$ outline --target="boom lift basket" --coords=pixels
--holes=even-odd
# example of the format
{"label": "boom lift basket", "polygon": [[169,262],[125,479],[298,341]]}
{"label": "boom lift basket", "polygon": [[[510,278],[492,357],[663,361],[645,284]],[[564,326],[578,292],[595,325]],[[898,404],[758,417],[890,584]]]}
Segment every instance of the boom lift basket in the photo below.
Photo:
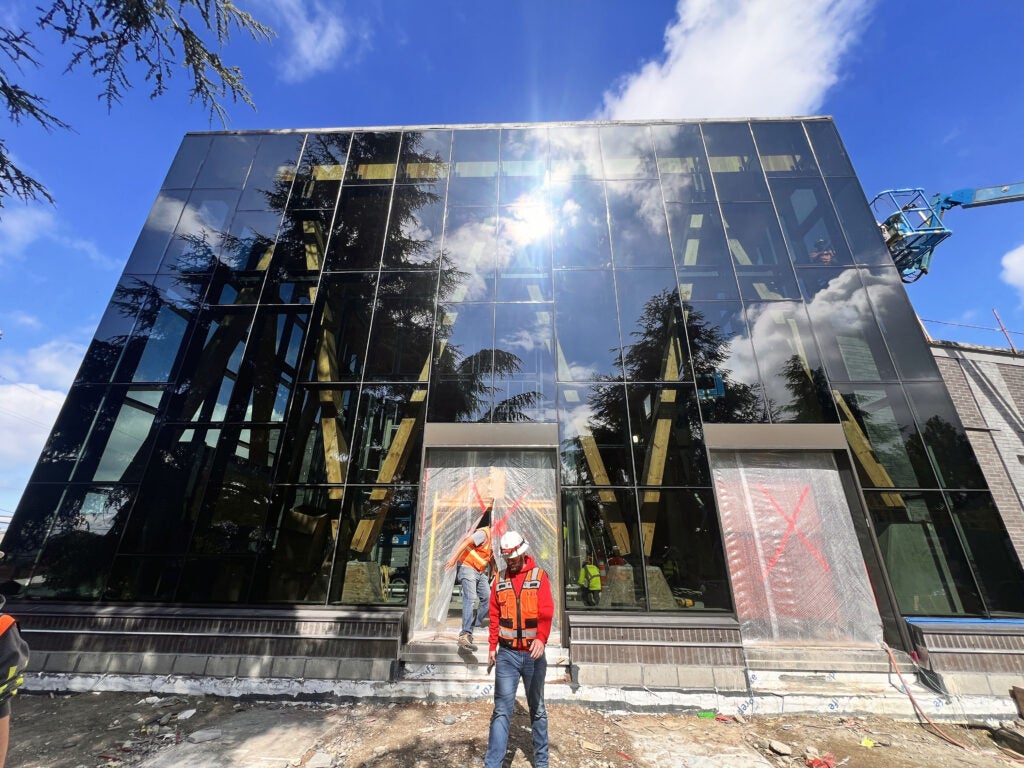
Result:
{"label": "boom lift basket", "polygon": [[871,207],[894,262],[900,272],[903,282],[912,283],[928,272],[933,249],[953,233],[942,221],[942,210],[939,205],[929,203],[922,189],[899,189],[882,192],[873,199]]}

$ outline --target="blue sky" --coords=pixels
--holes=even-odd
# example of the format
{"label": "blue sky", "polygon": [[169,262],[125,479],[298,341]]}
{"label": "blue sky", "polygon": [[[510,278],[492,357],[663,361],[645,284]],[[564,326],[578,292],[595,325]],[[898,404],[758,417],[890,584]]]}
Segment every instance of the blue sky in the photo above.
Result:
{"label": "blue sky", "polygon": [[[457,123],[832,114],[869,198],[886,188],[921,187],[930,193],[1024,180],[1024,86],[1016,56],[1024,30],[1024,4],[1018,0],[874,2],[870,0],[523,0],[501,3],[468,3],[462,0],[250,0],[240,4],[278,32],[273,43],[256,44],[236,33],[223,55],[241,67],[258,109],[232,105],[230,129],[349,127]],[[200,105],[188,105],[185,71],[178,73],[167,96],[151,101],[141,72],[134,72],[136,89],[109,115],[86,71],[63,75],[68,53],[52,40],[38,37],[43,67],[21,72],[21,84],[49,98],[49,108],[75,128],[67,133],[4,125],[0,134],[20,164],[49,187],[57,205],[6,202],[0,220],[0,515],[12,513],[184,132],[215,129]],[[1024,332],[1024,203],[949,212],[947,222],[956,234],[936,251],[932,273],[908,289],[918,313],[926,322],[933,337],[1006,347],[1001,334],[962,326],[995,327],[994,308],[1011,330]],[[0,9],[0,24],[30,26],[35,2]]]}

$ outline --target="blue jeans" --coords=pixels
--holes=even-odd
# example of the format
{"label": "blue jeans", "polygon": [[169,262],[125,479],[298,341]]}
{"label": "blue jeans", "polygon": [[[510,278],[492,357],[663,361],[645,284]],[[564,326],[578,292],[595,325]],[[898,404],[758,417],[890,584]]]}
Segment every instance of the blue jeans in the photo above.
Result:
{"label": "blue jeans", "polygon": [[549,746],[548,723],[544,701],[544,690],[546,670],[545,656],[533,661],[528,652],[512,650],[499,646],[496,659],[494,707],[490,724],[488,746],[485,759],[485,768],[500,768],[507,750],[511,717],[520,676],[523,680],[531,719],[535,768],[549,768]]}
{"label": "blue jeans", "polygon": [[[475,625],[483,626],[483,622],[489,612],[490,587],[486,572],[478,572],[470,566],[461,563],[456,574],[461,587],[462,603],[462,624],[461,633],[467,633],[472,634],[475,619]],[[474,613],[474,604],[475,600],[479,600],[479,607]]]}

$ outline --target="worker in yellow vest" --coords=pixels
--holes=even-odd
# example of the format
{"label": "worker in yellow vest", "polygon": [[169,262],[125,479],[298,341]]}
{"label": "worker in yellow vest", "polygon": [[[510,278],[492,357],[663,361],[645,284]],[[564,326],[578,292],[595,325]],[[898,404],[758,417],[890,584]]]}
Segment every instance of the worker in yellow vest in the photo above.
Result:
{"label": "worker in yellow vest", "polygon": [[584,604],[593,607],[598,606],[602,585],[600,569],[595,565],[592,556],[587,556],[586,561],[582,567],[578,579],[578,585],[581,591]]}
{"label": "worker in yellow vest", "polygon": [[[494,564],[494,559],[491,540],[492,534],[490,527],[485,525],[466,535],[459,543],[445,565],[446,569],[457,566],[456,578],[461,587],[462,610],[462,624],[457,643],[459,650],[476,651],[477,647],[473,642],[473,626],[485,627],[489,622],[490,573]],[[482,521],[489,521],[486,513]]]}

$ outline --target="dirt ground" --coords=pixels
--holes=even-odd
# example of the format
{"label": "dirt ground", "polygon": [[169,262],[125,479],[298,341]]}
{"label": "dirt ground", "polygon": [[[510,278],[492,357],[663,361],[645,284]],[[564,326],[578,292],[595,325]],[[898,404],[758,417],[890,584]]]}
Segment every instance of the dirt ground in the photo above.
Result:
{"label": "dirt ground", "polygon": [[[216,697],[168,696],[146,700],[144,695],[119,693],[21,694],[15,699],[8,768],[80,768],[138,766],[185,745],[189,733],[216,727],[241,712],[261,708],[273,719],[274,711],[316,720],[322,737],[302,753],[288,759],[292,765],[343,768],[417,768],[483,765],[490,701],[386,704],[361,702],[298,704],[241,701]],[[968,746],[967,750],[949,744],[924,726],[877,717],[794,716],[737,718],[722,716],[699,717],[692,713],[626,714],[552,703],[548,708],[551,739],[551,765],[566,768],[726,766],[849,766],[853,768],[939,768],[1001,766],[1024,760],[996,747],[988,728],[941,724],[944,733]],[[528,768],[532,751],[528,718],[519,699],[510,744],[516,749],[510,768]]]}

